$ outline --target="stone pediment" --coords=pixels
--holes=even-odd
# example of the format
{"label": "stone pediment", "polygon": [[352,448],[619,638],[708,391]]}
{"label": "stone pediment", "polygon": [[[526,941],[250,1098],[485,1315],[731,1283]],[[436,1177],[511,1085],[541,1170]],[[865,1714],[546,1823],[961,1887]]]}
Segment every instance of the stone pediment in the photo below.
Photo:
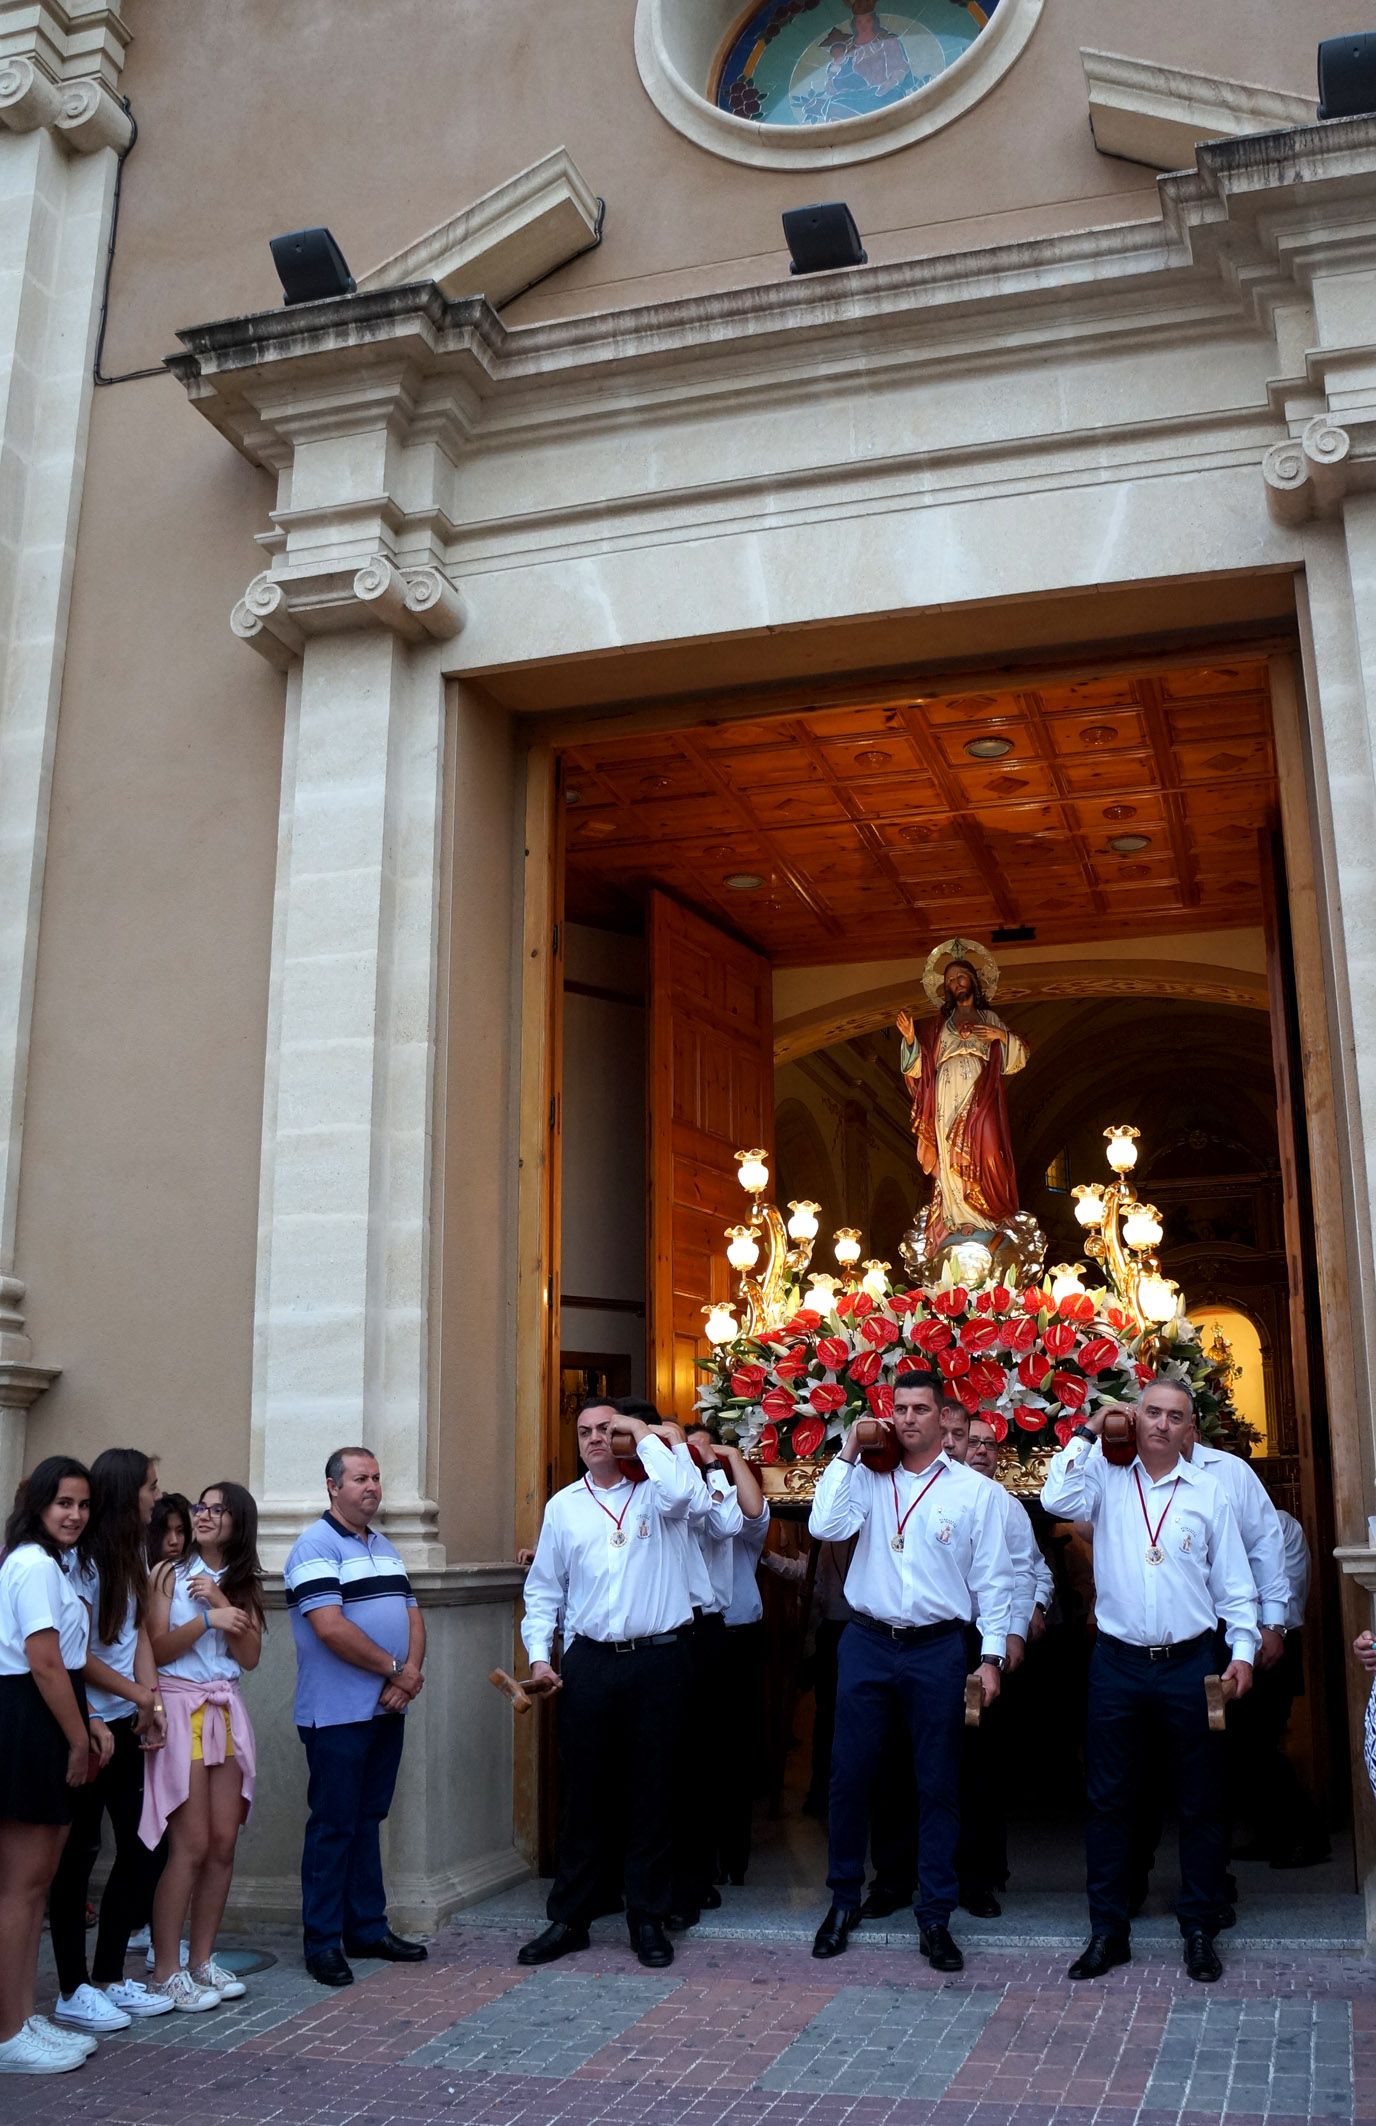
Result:
{"label": "stone pediment", "polygon": [[433,281],[446,298],[483,295],[495,310],[597,243],[603,206],[562,146],[476,200],[458,214],[358,278],[359,293]]}
{"label": "stone pediment", "polygon": [[1082,49],[1094,142],[1100,152],[1166,172],[1191,168],[1198,143],[1314,124],[1318,97],[1274,89],[1092,49]]}

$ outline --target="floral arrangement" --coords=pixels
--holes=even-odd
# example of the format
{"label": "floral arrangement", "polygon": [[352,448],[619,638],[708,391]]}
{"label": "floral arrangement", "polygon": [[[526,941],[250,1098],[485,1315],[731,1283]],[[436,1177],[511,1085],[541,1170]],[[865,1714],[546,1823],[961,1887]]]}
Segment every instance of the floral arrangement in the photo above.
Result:
{"label": "floral arrangement", "polygon": [[1072,1428],[1102,1402],[1134,1397],[1140,1384],[1157,1376],[1180,1378],[1193,1389],[1202,1430],[1213,1435],[1228,1416],[1226,1393],[1192,1323],[1180,1314],[1148,1341],[1109,1291],[1082,1291],[1057,1299],[1040,1284],[1018,1291],[999,1283],[976,1290],[945,1280],[937,1287],[893,1291],[880,1300],[864,1290],[840,1295],[828,1315],[803,1307],[762,1339],[740,1338],[700,1362],[709,1374],[696,1399],[699,1419],[764,1464],[829,1458],[856,1417],[892,1415],[894,1388],[911,1372],[933,1372],[968,1411],[988,1418],[1000,1441],[1011,1437],[1022,1460],[1066,1442]]}

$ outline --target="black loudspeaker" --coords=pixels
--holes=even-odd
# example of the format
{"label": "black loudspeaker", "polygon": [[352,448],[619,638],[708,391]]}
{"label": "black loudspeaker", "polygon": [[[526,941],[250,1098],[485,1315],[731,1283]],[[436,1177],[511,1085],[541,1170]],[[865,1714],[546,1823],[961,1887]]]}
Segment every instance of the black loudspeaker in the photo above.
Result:
{"label": "black loudspeaker", "polygon": [[284,290],[284,303],[288,305],[334,297],[355,292],[355,283],[339,248],[329,229],[321,227],[301,230],[271,238],[270,247],[278,275]]}
{"label": "black loudspeaker", "polygon": [[1365,31],[1327,39],[1318,44],[1318,83],[1320,100],[1317,115],[1320,120],[1376,113],[1376,32]]}
{"label": "black loudspeaker", "polygon": [[782,223],[792,262],[791,273],[797,274],[852,267],[868,262],[851,210],[845,203],[837,202],[789,210],[782,214]]}

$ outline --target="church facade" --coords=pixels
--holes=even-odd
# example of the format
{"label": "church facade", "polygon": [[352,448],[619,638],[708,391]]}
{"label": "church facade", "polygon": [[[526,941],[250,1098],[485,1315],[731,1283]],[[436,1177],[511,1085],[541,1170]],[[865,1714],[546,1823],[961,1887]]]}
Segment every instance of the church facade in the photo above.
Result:
{"label": "church facade", "polygon": [[[1262,671],[1289,954],[1279,995],[1251,893],[1256,819],[1227,809],[1247,758],[1178,720],[1158,831],[1173,871],[1090,887],[1055,915],[1055,867],[1028,822],[1008,822],[997,887],[1028,838],[1030,920],[993,892],[1007,996],[1210,998],[1291,1020],[1289,1114],[1306,1172],[1287,1246],[1324,1380],[1325,1451],[1309,1458],[1335,1643],[1369,1621],[1376,1497],[1376,1251],[1376,115],[1315,120],[1314,44],[1350,26],[1335,0],[1237,0],[1225,23],[1181,0],[751,8],[736,0],[586,0],[577,8],[403,0],[369,11],[245,0],[184,13],[148,0],[0,0],[0,169],[3,173],[0,858],[8,869],[0,1002],[0,1472],[6,1489],[42,1453],[137,1442],[180,1489],[234,1476],[254,1488],[271,1568],[321,1504],[326,1454],[362,1440],[383,1463],[387,1524],[427,1608],[433,1651],[390,1834],[396,1911],[426,1922],[525,1874],[537,1844],[539,1764],[485,1675],[511,1661],[519,1570],[552,1476],[560,1351],[575,1347],[564,1042],[569,880],[614,869],[596,790],[649,807],[676,794],[647,761],[672,733],[696,733],[697,812],[677,857],[643,855],[636,876],[684,899],[710,872],[773,967],[771,1056],[781,1065],[901,1008],[934,938],[991,922],[979,886],[906,869],[845,775],[814,765],[882,884],[843,918],[776,840],[756,867],[740,844],[743,799],[710,734],[768,725],[748,768],[754,820],[805,715],[874,708],[922,742],[939,702],[1015,701],[1050,686],[1144,687],[1169,704],[1174,672]],[[237,1887],[247,1911],[291,1917],[304,1770],[289,1721],[261,1718],[259,1800]],[[334,230],[358,287],[283,307],[267,239],[318,223]],[[823,200],[851,208],[866,262],[791,275],[780,215]],[[659,1153],[609,1120],[610,1222],[638,1226]],[[1121,804],[1116,783],[1065,780],[1053,735],[1009,805]],[[292,1656],[277,1620],[259,1698],[281,1707]],[[1350,1776],[1361,1880],[1376,1879],[1367,1794]],[[1196,833],[1188,797],[1195,758],[1217,834]],[[743,896],[778,877],[780,902],[753,925]]]}

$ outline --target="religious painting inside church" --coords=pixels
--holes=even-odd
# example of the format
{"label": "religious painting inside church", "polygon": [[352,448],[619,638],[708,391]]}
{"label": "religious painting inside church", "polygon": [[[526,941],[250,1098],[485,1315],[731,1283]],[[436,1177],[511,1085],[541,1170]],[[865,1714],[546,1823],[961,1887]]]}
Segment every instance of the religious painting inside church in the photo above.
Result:
{"label": "religious painting inside church", "polygon": [[808,126],[856,118],[884,109],[921,89],[963,54],[995,10],[996,0],[895,0],[893,5],[875,7],[864,0],[770,0],[752,9],[730,43],[717,80],[716,102],[735,116],[770,124]]}

